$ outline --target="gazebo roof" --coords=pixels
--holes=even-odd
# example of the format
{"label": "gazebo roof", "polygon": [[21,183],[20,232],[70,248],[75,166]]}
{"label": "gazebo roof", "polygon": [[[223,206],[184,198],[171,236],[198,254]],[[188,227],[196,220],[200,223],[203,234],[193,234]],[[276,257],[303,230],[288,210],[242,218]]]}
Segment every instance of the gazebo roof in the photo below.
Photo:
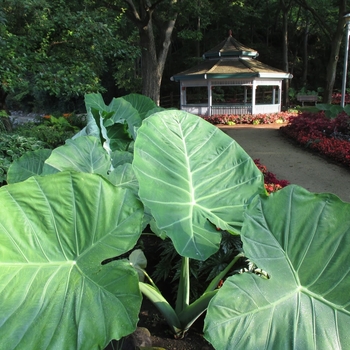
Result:
{"label": "gazebo roof", "polygon": [[202,63],[183,72],[177,74],[172,77],[172,80],[176,81],[185,80],[208,79],[237,78],[269,78],[284,79],[291,78],[290,74],[278,69],[269,66],[255,59],[238,58],[236,59],[226,59],[206,60]]}
{"label": "gazebo roof", "polygon": [[203,54],[203,58],[207,59],[225,57],[250,57],[255,58],[258,56],[258,52],[255,50],[245,46],[233,37],[231,31],[229,37],[213,48]]}
{"label": "gazebo roof", "polygon": [[171,80],[176,81],[187,80],[216,79],[235,78],[239,79],[244,78],[263,78],[286,79],[291,78],[292,75],[282,70],[271,67],[255,59],[258,55],[257,51],[245,46],[231,36],[231,31],[228,38],[207,52],[203,54],[204,61],[196,66],[172,76]]}

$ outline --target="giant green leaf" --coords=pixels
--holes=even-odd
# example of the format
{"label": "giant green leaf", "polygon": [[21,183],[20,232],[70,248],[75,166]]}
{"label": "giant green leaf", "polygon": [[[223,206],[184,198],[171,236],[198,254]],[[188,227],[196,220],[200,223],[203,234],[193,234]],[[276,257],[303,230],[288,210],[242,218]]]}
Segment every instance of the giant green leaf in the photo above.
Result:
{"label": "giant green leaf", "polygon": [[10,184],[23,181],[27,179],[32,176],[41,174],[46,160],[51,154],[52,151],[48,149],[41,149],[39,150],[27,152],[22,156],[14,161],[9,168],[7,176],[7,183]]}
{"label": "giant green leaf", "polygon": [[113,112],[111,119],[116,123],[122,123],[125,121],[132,121],[132,124],[136,123],[140,124],[142,120],[140,118],[139,112],[123,97],[119,97],[121,98],[113,98],[113,99],[108,107],[108,111]]}
{"label": "giant green leaf", "polygon": [[127,130],[127,124],[119,123],[115,123],[106,128],[107,136],[108,140],[109,138],[109,145],[111,150],[114,151],[127,151],[132,141],[133,141],[128,131]]}
{"label": "giant green leaf", "polygon": [[139,188],[137,179],[134,172],[131,164],[129,163],[125,163],[125,164],[117,166],[113,171],[111,171],[107,178],[110,182],[116,186],[121,186],[127,188],[128,188],[133,191],[137,196],[138,192],[138,188]]}
{"label": "giant green leaf", "polygon": [[259,192],[264,192],[264,187],[262,174],[248,155],[235,141],[216,127],[205,121],[201,118],[182,111],[163,111],[146,118],[138,132],[138,136],[135,142],[134,160],[133,164],[140,188],[139,194],[141,199],[150,210],[155,219],[160,230],[165,232],[172,240],[176,249],[181,255],[196,259],[205,259],[217,251],[221,239],[221,235],[216,228],[240,231],[243,219],[243,211],[250,197]]}
{"label": "giant green leaf", "polygon": [[141,300],[137,274],[127,261],[121,260],[102,265],[102,261],[123,254],[132,248],[138,239],[143,215],[142,205],[128,189],[113,186],[99,175],[91,174],[64,172],[44,177],[33,177],[23,182],[2,187],[0,193],[0,349],[70,349],[74,350],[101,349],[113,338],[118,339],[132,332],[136,327]]}
{"label": "giant green leaf", "polygon": [[106,177],[111,165],[111,160],[109,156],[102,146],[98,138],[91,136],[82,136],[72,140],[67,140],[65,145],[59,147],[53,150],[50,157],[45,162],[42,174],[45,175],[55,173],[61,171],[74,171],[100,174]]}
{"label": "giant green leaf", "polygon": [[100,130],[95,120],[91,114],[92,113],[87,113],[86,118],[87,125],[81,130],[72,137],[72,139],[75,139],[82,136],[89,136],[100,137]]}
{"label": "giant green leaf", "polygon": [[269,197],[256,198],[248,208],[242,232],[243,248],[249,258],[270,275],[270,279],[266,280],[251,274],[235,275],[227,280],[209,305],[205,326],[206,337],[217,350],[228,349],[310,349],[325,350],[350,348],[350,268],[349,262],[350,240],[350,204],[343,202],[333,194],[313,194],[298,186],[289,186]]}
{"label": "giant green leaf", "polygon": [[123,164],[129,163],[131,164],[133,160],[133,155],[131,152],[125,151],[114,151],[111,155],[111,161],[114,168],[120,165],[125,165]]}
{"label": "giant green leaf", "polygon": [[108,107],[105,103],[101,94],[99,93],[89,93],[84,96],[84,99],[87,112],[90,108],[93,108],[101,111],[105,111],[109,108]]}
{"label": "giant green leaf", "polygon": [[[148,114],[149,111],[154,109],[158,107],[157,106],[154,101],[150,98],[149,97],[134,93],[121,97],[125,100],[129,102],[132,106],[134,108],[137,110],[140,117],[140,121],[142,122],[143,118],[144,120]],[[141,123],[139,125],[134,124],[136,125],[134,126],[140,127]]]}
{"label": "giant green leaf", "polygon": [[[135,94],[131,94],[129,98],[136,108],[128,101],[128,97],[113,98],[110,104],[107,106],[104,102],[101,94],[87,94],[85,97],[85,103],[88,114],[92,113],[97,125],[99,126],[101,133],[104,126],[107,130],[112,127],[116,128],[119,124],[123,129],[125,122],[129,128],[125,128],[128,132],[123,137],[123,138],[127,137],[129,143],[131,140],[131,135],[135,140],[136,134],[136,129],[141,125],[142,121],[140,113],[145,113],[145,109],[153,107],[155,104],[148,98],[144,96]],[[115,131],[108,131],[108,137],[111,138],[111,134],[115,133]],[[100,118],[102,118],[102,126],[101,123]]]}

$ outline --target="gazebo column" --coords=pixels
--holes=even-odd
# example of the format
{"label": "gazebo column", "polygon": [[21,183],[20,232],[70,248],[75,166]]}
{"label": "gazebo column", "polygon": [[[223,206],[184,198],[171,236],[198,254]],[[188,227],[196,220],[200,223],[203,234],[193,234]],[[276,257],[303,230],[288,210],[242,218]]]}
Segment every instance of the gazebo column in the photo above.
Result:
{"label": "gazebo column", "polygon": [[252,105],[252,114],[255,114],[256,108],[255,104],[256,98],[256,83],[257,82],[253,81],[252,90],[252,99],[251,103]]}
{"label": "gazebo column", "polygon": [[272,100],[272,104],[275,104],[275,100],[276,90],[275,86],[273,87]]}
{"label": "gazebo column", "polygon": [[212,115],[212,87],[211,82],[212,81],[208,80],[208,108],[207,115],[210,116]]}
{"label": "gazebo column", "polygon": [[248,87],[244,86],[244,104],[248,103],[247,102],[247,88]]}
{"label": "gazebo column", "polygon": [[281,112],[281,108],[282,94],[282,82],[280,81],[278,85],[278,103],[279,107],[278,108],[278,112]]}
{"label": "gazebo column", "polygon": [[180,87],[180,101],[181,105],[180,108],[182,109],[181,107],[187,104],[186,88],[181,82]]}

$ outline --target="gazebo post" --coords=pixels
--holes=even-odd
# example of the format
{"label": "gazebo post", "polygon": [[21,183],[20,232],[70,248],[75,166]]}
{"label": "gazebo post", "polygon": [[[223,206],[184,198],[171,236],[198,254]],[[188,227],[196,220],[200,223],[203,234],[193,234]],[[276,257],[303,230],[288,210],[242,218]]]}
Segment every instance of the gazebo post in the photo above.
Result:
{"label": "gazebo post", "polygon": [[248,87],[244,86],[244,105],[246,105],[247,101],[247,88]]}
{"label": "gazebo post", "polygon": [[180,86],[180,100],[181,106],[180,106],[182,109],[182,106],[186,105],[187,100],[186,93],[186,88],[181,81]]}
{"label": "gazebo post", "polygon": [[279,112],[281,112],[281,108],[282,94],[282,84],[280,81],[278,87],[279,88],[278,91],[278,104]]}
{"label": "gazebo post", "polygon": [[273,87],[272,102],[272,104],[275,104],[275,101],[276,89],[274,85]]}
{"label": "gazebo post", "polygon": [[251,114],[255,114],[255,109],[256,93],[256,82],[254,79],[252,86],[252,101],[251,99],[252,110]]}
{"label": "gazebo post", "polygon": [[211,80],[208,80],[208,108],[207,115],[210,116],[212,115],[212,89]]}

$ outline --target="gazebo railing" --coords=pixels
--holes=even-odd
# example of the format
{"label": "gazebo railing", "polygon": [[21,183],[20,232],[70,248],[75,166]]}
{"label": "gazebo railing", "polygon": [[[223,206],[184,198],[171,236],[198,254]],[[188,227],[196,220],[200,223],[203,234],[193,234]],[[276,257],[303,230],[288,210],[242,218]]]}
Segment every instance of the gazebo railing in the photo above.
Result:
{"label": "gazebo railing", "polygon": [[278,113],[282,110],[281,109],[279,104],[259,104],[255,105],[255,110],[254,114],[265,114],[274,113]]}
{"label": "gazebo railing", "polygon": [[192,114],[205,116],[210,115],[210,109],[207,104],[188,104],[186,105],[181,105],[181,110],[183,110]]}
{"label": "gazebo railing", "polygon": [[249,103],[244,105],[228,105],[212,106],[210,115],[218,115],[227,114],[236,115],[251,114],[252,112],[252,107]]}
{"label": "gazebo railing", "polygon": [[[232,104],[215,106],[209,107],[205,104],[189,104],[187,105],[182,105],[181,109],[193,114],[210,116],[213,115],[224,115],[222,114],[231,115],[235,115],[252,114],[252,104]],[[256,104],[254,110],[254,114],[261,114],[276,113],[280,112],[280,104]]]}

